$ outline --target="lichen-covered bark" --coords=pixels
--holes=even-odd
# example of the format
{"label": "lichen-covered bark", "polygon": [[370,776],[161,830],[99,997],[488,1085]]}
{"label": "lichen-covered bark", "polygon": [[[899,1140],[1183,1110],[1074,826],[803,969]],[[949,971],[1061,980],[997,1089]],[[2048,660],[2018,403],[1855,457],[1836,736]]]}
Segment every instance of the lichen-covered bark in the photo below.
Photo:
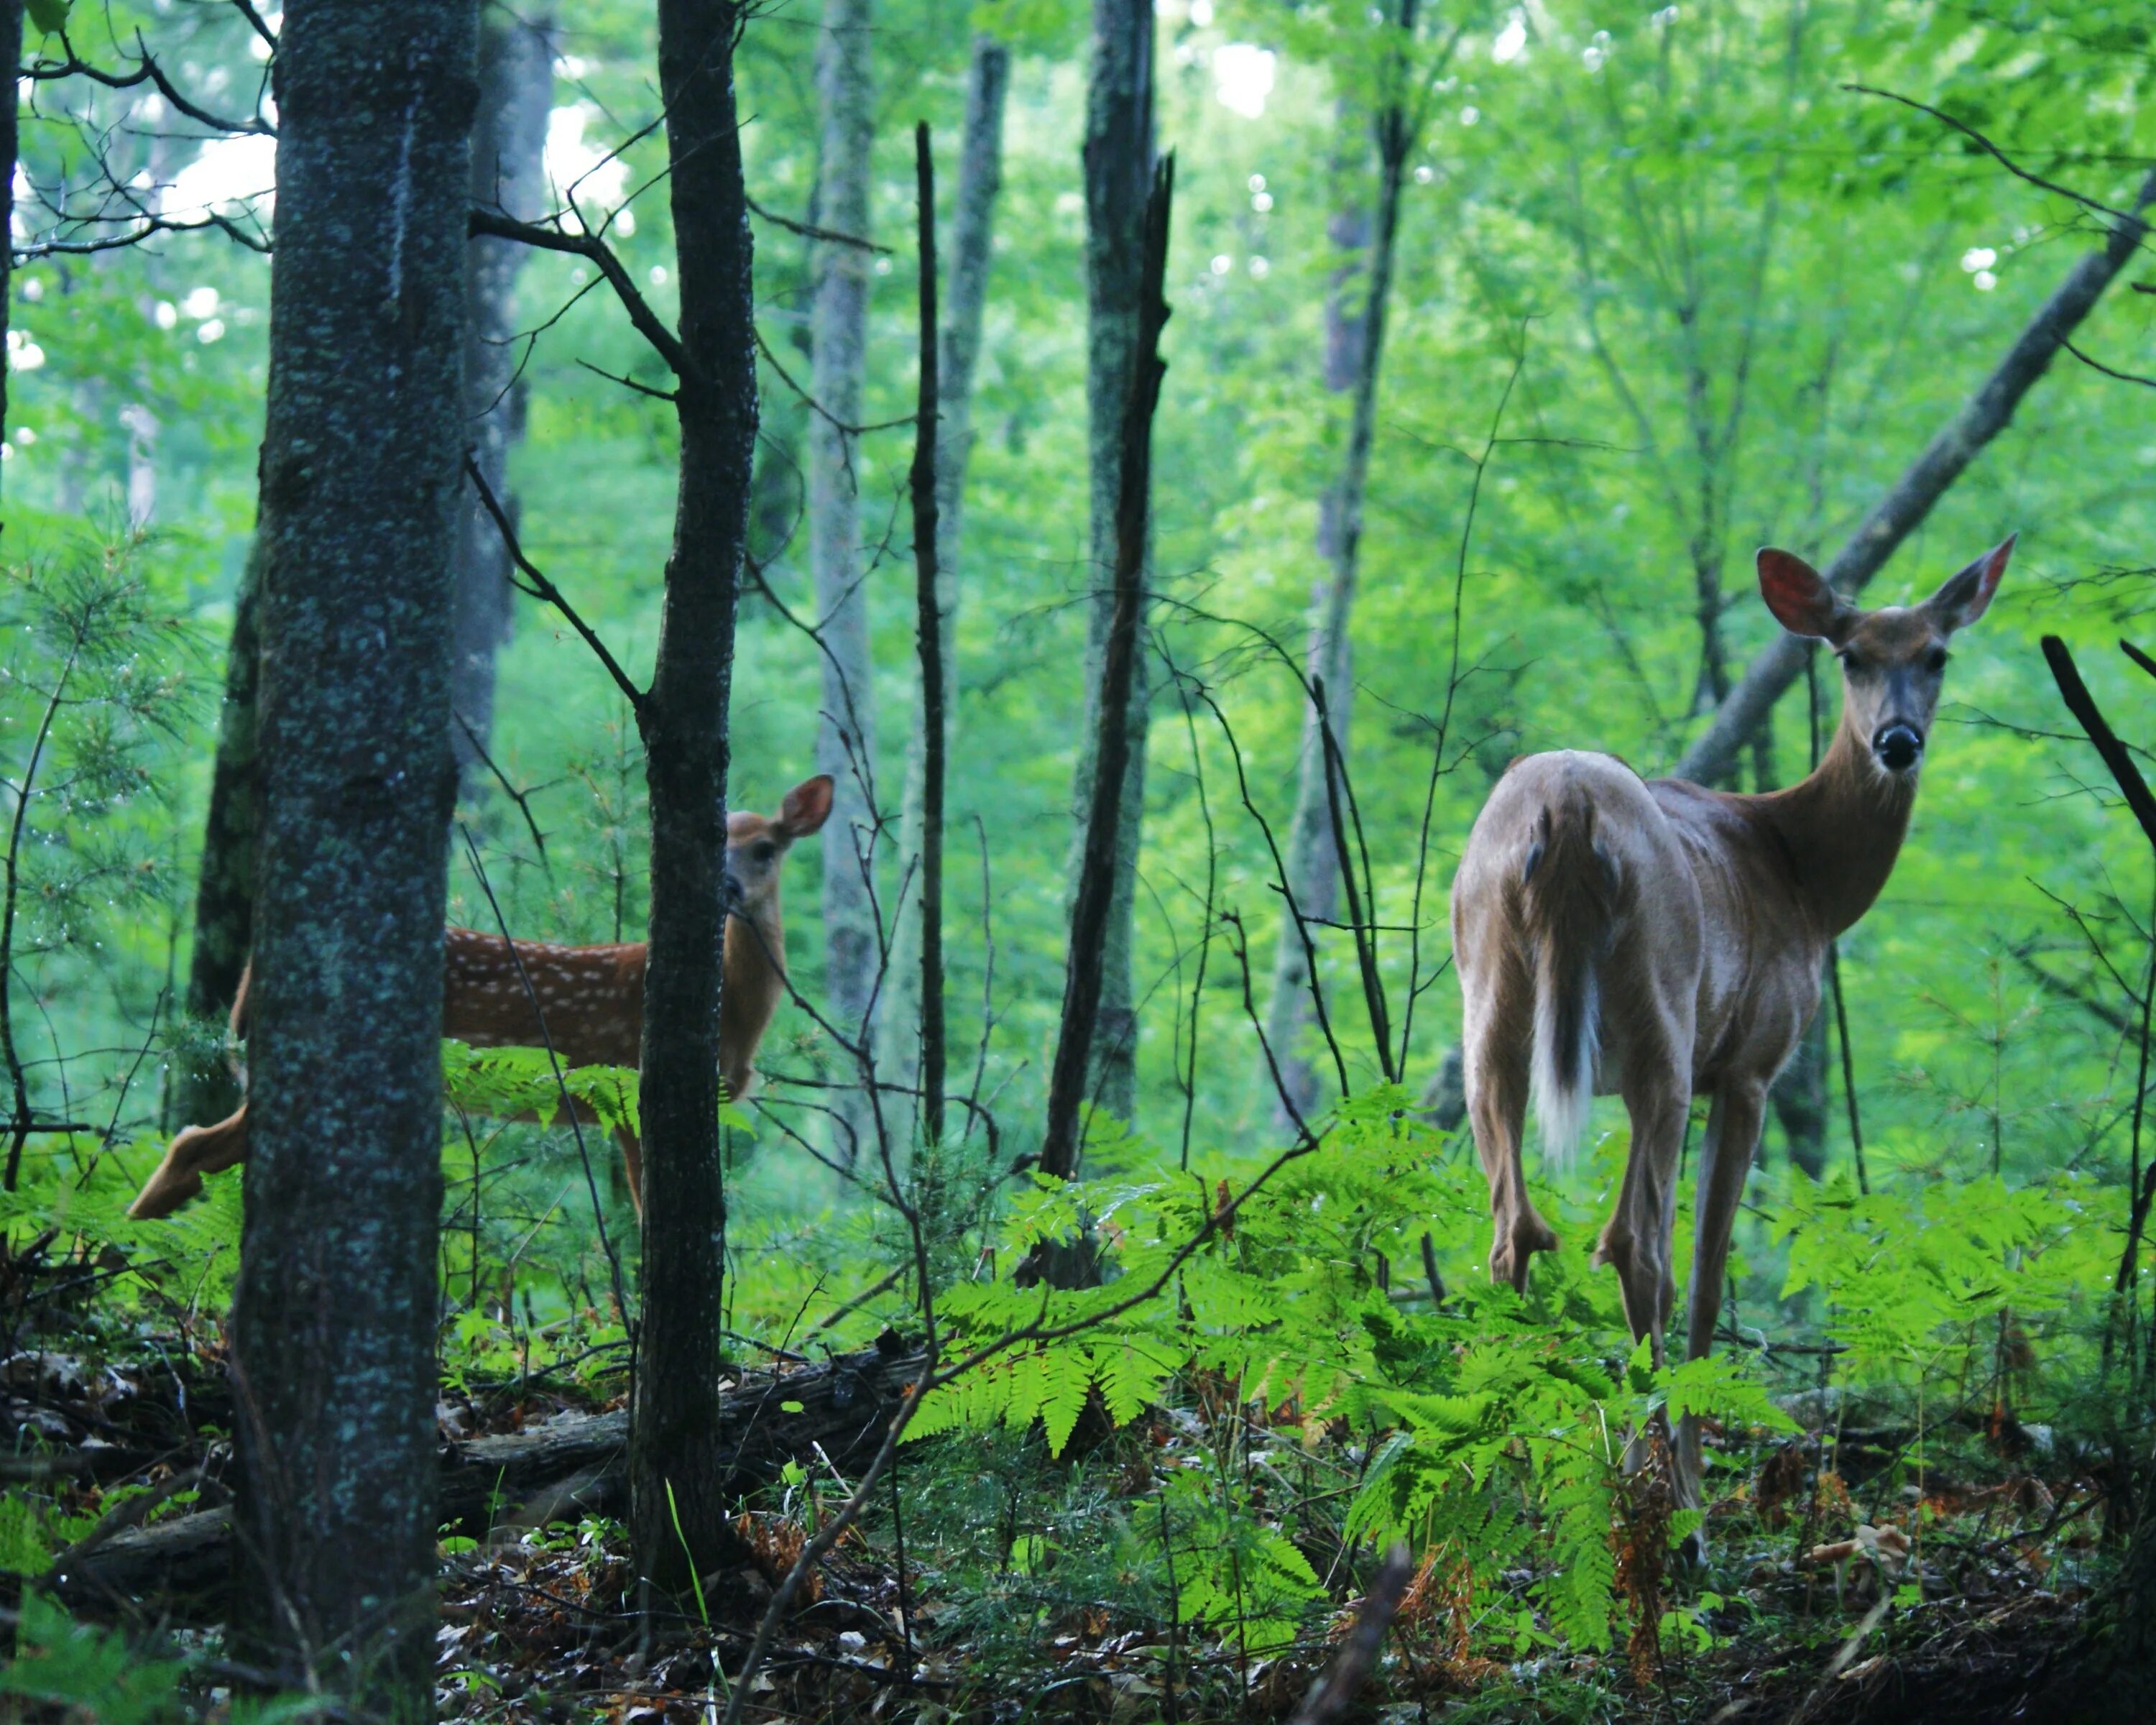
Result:
{"label": "lichen-covered bark", "polygon": [[165,1113],[168,1129],[221,1120],[239,1105],[239,1086],[223,1051],[223,1031],[253,942],[259,792],[257,706],[260,649],[259,616],[268,530],[260,520],[236,599],[198,886],[187,999],[189,1032],[173,1051]]}
{"label": "lichen-covered bark", "polygon": [[[478,55],[479,106],[473,129],[470,183],[474,206],[533,221],[547,213],[543,155],[552,82],[552,21],[490,7],[483,16]],[[524,434],[526,388],[518,377],[515,287],[529,249],[514,241],[478,236],[466,242],[464,437],[474,460],[514,516],[517,505],[507,481],[508,455]],[[463,788],[469,795],[485,778],[471,737],[485,747],[491,733],[497,652],[512,627],[511,564],[501,533],[475,492],[466,489],[459,524],[454,626],[452,738]]]}
{"label": "lichen-covered bark", "polygon": [[725,1205],[717,1121],[724,854],[729,746],[726,716],[757,423],[752,262],[733,80],[733,45],[746,7],[726,0],[660,0],[659,47],[680,301],[680,478],[654,682],[640,713],[652,826],[649,963],[645,983],[640,1101],[643,1136],[643,1298],[632,1413],[631,1525],[639,1573],[668,1592],[686,1591],[690,1553],[700,1574],[739,1554],[731,1530],[719,1420]]}
{"label": "lichen-covered bark", "polygon": [[[1087,214],[1088,373],[1090,500],[1088,641],[1085,664],[1086,712],[1073,792],[1074,834],[1069,870],[1074,901],[1095,768],[1096,711],[1114,603],[1111,578],[1116,551],[1116,515],[1122,475],[1122,439],[1139,323],[1139,276],[1144,212],[1153,155],[1153,10],[1149,0],[1095,0],[1083,163]],[[1142,836],[1149,678],[1140,655],[1127,711],[1131,747],[1123,785],[1089,1095],[1110,1113],[1127,1120],[1134,1110],[1137,1025],[1131,975],[1137,862]]]}
{"label": "lichen-covered bark", "polygon": [[[938,342],[940,414],[937,444],[937,588],[947,759],[957,730],[954,636],[958,604],[963,504],[966,470],[973,441],[970,402],[980,349],[995,208],[1001,183],[1004,115],[1009,85],[1010,49],[994,36],[981,32],[973,38],[946,300],[947,310]],[[880,1072],[896,1085],[911,1089],[917,1070],[921,982],[917,919],[901,915],[897,922],[881,1010]],[[901,803],[899,855],[904,860],[921,855],[925,743],[917,707]]]}
{"label": "lichen-covered bark", "polygon": [[[0,213],[8,216],[8,232],[12,233],[13,188],[18,145],[18,118],[16,101],[9,100],[0,116],[0,157],[4,157],[5,187],[0,189]],[[24,0],[0,0],[0,54],[9,65],[20,65]],[[12,252],[8,247],[0,247],[0,355],[4,355],[11,305]],[[8,424],[7,367],[0,363],[0,434],[5,434]]]}
{"label": "lichen-covered bark", "polygon": [[431,1716],[434,1645],[436,1250],[441,1189],[439,1038],[447,825],[454,781],[448,738],[451,580],[459,469],[460,368],[468,134],[474,106],[474,7],[423,0],[287,0],[275,75],[281,128],[264,483],[270,501],[259,715],[262,814],[250,1072],[252,1132],[230,1364],[235,1399],[239,1639],[252,1656],[398,1720]]}
{"label": "lichen-covered bark", "polygon": [[[821,849],[826,1011],[845,1034],[867,1036],[880,961],[875,907],[862,859],[873,824],[865,778],[874,773],[876,735],[875,691],[859,528],[858,449],[848,428],[860,424],[870,257],[858,246],[820,241],[813,252],[811,396],[808,471],[810,562],[824,649],[816,754],[818,768],[835,781],[834,808]],[[840,234],[867,238],[872,136],[871,0],[825,0],[816,62],[822,132],[817,213],[821,225]],[[838,1153],[849,1161],[872,1137],[871,1112],[864,1091],[851,1088],[834,1093]]]}

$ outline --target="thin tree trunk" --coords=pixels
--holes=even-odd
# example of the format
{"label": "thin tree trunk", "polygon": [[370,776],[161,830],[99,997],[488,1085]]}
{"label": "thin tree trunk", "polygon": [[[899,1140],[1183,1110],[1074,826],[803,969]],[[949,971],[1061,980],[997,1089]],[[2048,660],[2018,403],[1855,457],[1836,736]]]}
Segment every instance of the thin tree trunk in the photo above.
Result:
{"label": "thin tree trunk", "polygon": [[[947,292],[947,311],[938,344],[939,403],[937,456],[937,581],[946,757],[957,731],[955,629],[964,480],[972,445],[971,404],[974,374],[979,354],[994,212],[1001,181],[1004,113],[1009,85],[1009,49],[995,37],[979,32],[973,39]],[[903,1089],[916,1086],[920,1054],[921,995],[917,930],[912,918],[901,918],[894,942],[881,1019],[880,1071]],[[901,804],[899,855],[906,860],[923,855],[924,734],[916,707]]]}
{"label": "thin tree trunk", "polygon": [[[1084,675],[1086,707],[1074,786],[1070,899],[1075,919],[1089,844],[1087,812],[1100,806],[1093,789],[1102,730],[1096,719],[1116,603],[1111,576],[1118,558],[1117,525],[1126,419],[1141,319],[1140,270],[1145,203],[1153,167],[1154,12],[1150,0],[1095,0],[1083,159],[1087,228],[1090,608]],[[1149,690],[1147,664],[1142,653],[1135,662],[1125,716],[1127,739],[1102,952],[1100,1003],[1091,1038],[1088,1092],[1106,1112],[1127,1121],[1136,1108],[1136,1029],[1132,952],[1137,857],[1142,839]],[[1139,570],[1141,628],[1147,572]]]}
{"label": "thin tree trunk", "polygon": [[439,1042],[447,832],[454,778],[449,743],[449,621],[459,461],[460,339],[476,8],[413,0],[287,0],[279,56],[279,203],[263,475],[276,579],[263,593],[262,824],[244,1230],[232,1332],[239,1599],[234,1625],[248,1656],[375,1713],[413,1721],[432,1717],[435,1591],[436,1252],[441,1194]]}
{"label": "thin tree trunk", "polygon": [[1111,619],[1103,653],[1101,700],[1096,705],[1096,773],[1074,906],[1060,1027],[1050,1076],[1040,1169],[1065,1180],[1075,1174],[1081,1147],[1090,1050],[1098,1047],[1097,1021],[1105,1004],[1106,968],[1115,884],[1111,862],[1126,850],[1118,829],[1121,800],[1112,788],[1124,773],[1133,740],[1117,716],[1128,714],[1128,694],[1137,676],[1149,518],[1152,418],[1163,369],[1158,343],[1168,312],[1163,295],[1173,191],[1173,157],[1158,164],[1142,213],[1137,341],[1133,344],[1118,467],[1121,479]]}
{"label": "thin tree trunk", "polygon": [[[860,247],[829,240],[815,245],[808,450],[809,556],[824,647],[817,764],[835,781],[834,811],[821,848],[826,1011],[848,1036],[868,1037],[880,952],[870,873],[875,815],[871,806],[875,750],[875,697],[852,429],[861,422],[870,258]],[[872,141],[871,0],[826,0],[816,64],[822,129],[817,218],[824,228],[859,239],[868,237]],[[834,1092],[835,1152],[849,1163],[874,1132],[872,1111],[865,1091],[852,1086]]]}
{"label": "thin tree trunk", "polygon": [[719,1087],[712,1053],[719,1037],[729,742],[727,714],[739,583],[746,542],[757,417],[752,261],[733,79],[733,45],[746,14],[745,0],[659,0],[660,77],[665,112],[681,317],[677,408],[681,447],[675,538],[666,571],[654,681],[640,710],[652,827],[649,922],[640,1091],[643,1140],[643,1298],[632,1409],[631,1532],[639,1574],[670,1593],[741,1555],[732,1528],[720,1421],[725,1204],[717,1119]]}
{"label": "thin tree trunk", "polygon": [[[2083,256],[2025,328],[1998,367],[1869,513],[1824,573],[1845,596],[1856,596],[1991,439],[2005,429],[2020,403],[2126,263],[2137,254],[2148,229],[2138,213],[2156,200],[2156,173],[2142,183],[2133,205],[2136,218],[2115,224],[2103,249]],[[1707,730],[1682,755],[1673,776],[1712,783],[1729,772],[1742,749],[1765,721],[1774,704],[1802,672],[1810,644],[1782,633],[1754,657]]]}
{"label": "thin tree trunk", "polygon": [[[1327,305],[1327,356],[1352,359],[1352,372],[1342,381],[1328,365],[1327,384],[1353,389],[1349,434],[1340,475],[1321,503],[1319,549],[1327,567],[1313,588],[1305,675],[1324,689],[1334,752],[1346,759],[1353,686],[1350,623],[1353,601],[1404,171],[1410,136],[1404,110],[1392,105],[1378,123],[1378,182],[1366,300],[1357,313],[1348,311],[1345,280],[1337,280]],[[1313,1015],[1311,969],[1296,918],[1336,919],[1342,860],[1335,845],[1323,721],[1312,701],[1306,708],[1286,870],[1296,906],[1284,908],[1266,1035],[1280,1068],[1277,1122],[1286,1126],[1289,1104],[1306,1119],[1317,1108],[1320,1082],[1316,1060],[1306,1045]],[[1365,228],[1359,214],[1348,213],[1335,219],[1336,238]],[[1399,19],[1403,31],[1414,30],[1414,0],[1405,0]],[[1351,262],[1342,276],[1357,274]]]}
{"label": "thin tree trunk", "polygon": [[[492,8],[483,17],[479,52],[479,103],[470,167],[472,205],[530,222],[546,214],[543,152],[552,86],[553,40],[552,18],[526,19]],[[516,520],[518,506],[507,480],[508,455],[524,434],[526,387],[518,376],[515,288],[529,248],[512,240],[476,235],[467,242],[465,345],[465,436],[470,453],[495,495]],[[452,741],[465,795],[479,788],[485,773],[478,758],[491,736],[497,652],[510,634],[512,619],[510,559],[501,536],[473,488],[465,488],[459,525],[455,601]]]}
{"label": "thin tree trunk", "polygon": [[921,715],[919,731],[923,752],[919,894],[920,1110],[922,1142],[932,1147],[941,1144],[945,1127],[944,1086],[947,1067],[942,956],[942,870],[947,723],[946,666],[937,548],[939,526],[937,438],[939,379],[934,178],[930,129],[925,121],[917,126],[919,375],[916,452],[911,477],[916,574],[916,633]]}

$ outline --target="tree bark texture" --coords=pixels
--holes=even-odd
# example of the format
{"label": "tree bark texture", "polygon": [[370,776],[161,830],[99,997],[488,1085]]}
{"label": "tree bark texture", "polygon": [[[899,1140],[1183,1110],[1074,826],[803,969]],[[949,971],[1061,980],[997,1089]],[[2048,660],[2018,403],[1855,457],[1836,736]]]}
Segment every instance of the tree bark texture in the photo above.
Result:
{"label": "tree bark texture", "polygon": [[459,480],[463,270],[475,81],[475,8],[414,0],[289,0],[275,71],[281,126],[264,480],[270,531],[262,608],[260,877],[250,1059],[252,1137],[230,1359],[238,1489],[239,1639],[260,1660],[399,1719],[431,1717],[436,1522],[434,1483],[437,1228],[441,1199],[439,1048],[447,826],[454,788],[449,741],[449,624]]}
{"label": "tree bark texture", "polygon": [[[1097,717],[1116,601],[1112,577],[1118,553],[1117,511],[1122,490],[1123,434],[1139,336],[1143,213],[1153,165],[1154,13],[1150,0],[1094,0],[1083,164],[1087,218],[1088,374],[1090,500],[1088,637],[1084,672],[1086,706],[1074,784],[1070,901],[1075,919],[1089,840],[1085,827],[1099,759]],[[1150,678],[1142,653],[1135,665],[1124,716],[1128,743],[1116,820],[1111,897],[1104,936],[1100,1004],[1091,1043],[1088,1093],[1108,1113],[1127,1121],[1135,1111],[1137,1032],[1132,954],[1137,857],[1142,837]],[[1147,572],[1140,570],[1141,626]]]}
{"label": "tree bark texture", "polygon": [[[1824,572],[1837,591],[1854,598],[1978,454],[2006,427],[2020,403],[2128,261],[2136,254],[2148,229],[2138,213],[2156,201],[2156,174],[2150,175],[2135,195],[2133,219],[2115,224],[2103,249],[2084,255],[2021,332],[2006,356],[1951,422],[1939,432],[1884,497],[1876,503]],[[1780,633],[1754,658],[1716,712],[1709,728],[1683,753],[1673,776],[1710,784],[1728,774],[1748,739],[1766,722],[1774,704],[1802,672],[1811,643]]]}
{"label": "tree bark texture", "polygon": [[[547,214],[543,153],[552,85],[553,35],[551,18],[525,19],[505,10],[490,8],[482,18],[478,58],[480,100],[471,150],[470,195],[473,206],[531,222]],[[514,241],[476,235],[468,241],[465,263],[465,436],[470,454],[515,521],[518,509],[507,478],[508,455],[524,434],[526,387],[518,376],[515,288],[529,249]],[[479,757],[491,737],[497,651],[508,637],[512,624],[511,562],[501,534],[475,493],[466,490],[460,513],[455,596],[452,742],[465,794],[478,789],[485,773]]]}
{"label": "tree bark texture", "polygon": [[1130,692],[1138,676],[1149,517],[1152,424],[1164,367],[1158,356],[1159,336],[1168,314],[1163,291],[1172,204],[1173,161],[1171,156],[1156,169],[1142,226],[1139,320],[1122,431],[1112,610],[1102,653],[1101,696],[1096,706],[1095,773],[1072,913],[1060,1026],[1050,1074],[1040,1168],[1042,1173],[1067,1180],[1078,1169],[1091,1051],[1099,1046],[1098,1023],[1106,1004],[1106,968],[1116,883],[1112,863],[1127,850],[1119,829],[1122,799],[1114,788],[1127,770],[1133,742],[1126,721]]}
{"label": "tree bark texture", "polygon": [[[1329,717],[1332,752],[1347,759],[1353,680],[1350,625],[1359,562],[1359,551],[1408,138],[1405,114],[1391,106],[1378,123],[1378,187],[1373,223],[1352,210],[1335,218],[1332,231],[1343,241],[1368,232],[1370,248],[1366,296],[1361,306],[1350,311],[1348,286],[1360,272],[1351,253],[1327,305],[1327,387],[1353,387],[1348,439],[1339,476],[1322,501],[1317,547],[1325,566],[1313,588],[1304,675],[1326,690],[1326,714],[1306,702],[1298,764],[1296,798],[1289,831],[1285,870],[1296,907],[1284,907],[1266,1032],[1286,1096],[1276,1101],[1276,1122],[1285,1130],[1293,1112],[1306,1119],[1317,1111],[1320,1097],[1319,1061],[1308,1044],[1314,1017],[1308,953],[1296,918],[1336,920],[1342,861],[1335,842],[1324,724]],[[1346,380],[1336,382],[1335,360],[1352,362]],[[1403,15],[1412,29],[1412,8]]]}
{"label": "tree bark texture", "polygon": [[922,1142],[940,1145],[945,1127],[946,1029],[943,995],[942,880],[947,699],[938,558],[938,434],[939,356],[934,174],[930,130],[925,121],[916,127],[919,358],[916,449],[911,478],[916,568],[916,644],[919,664],[922,776],[919,896],[920,1119]]}
{"label": "tree bark texture", "polygon": [[[825,240],[814,246],[808,483],[810,560],[824,649],[816,766],[834,780],[834,808],[821,846],[821,904],[826,947],[825,1012],[843,1034],[868,1039],[880,962],[880,942],[868,861],[876,816],[871,807],[876,729],[865,566],[860,541],[855,427],[861,423],[870,257],[860,246]],[[871,0],[825,0],[816,62],[822,132],[817,216],[822,227],[859,239],[868,237],[873,121]],[[836,1153],[849,1163],[874,1134],[872,1111],[865,1091],[850,1086],[833,1093]]]}
{"label": "tree bark texture", "polygon": [[260,668],[260,616],[269,531],[266,516],[260,517],[236,599],[198,886],[187,997],[191,1034],[175,1050],[165,1112],[168,1129],[224,1119],[239,1103],[239,1088],[223,1050],[226,1024],[254,939],[257,839],[260,796],[257,703]]}
{"label": "tree bark texture", "polygon": [[[7,234],[12,235],[13,189],[19,143],[18,101],[9,101],[0,118],[0,150],[3,150],[6,178],[4,192],[0,193],[0,212],[8,217]],[[23,0],[0,0],[0,50],[8,65],[20,65],[24,12]],[[12,304],[12,247],[0,245],[0,356],[4,356]],[[0,435],[4,435],[8,427],[7,367],[0,359]]]}
{"label": "tree bark texture", "polygon": [[[957,736],[956,628],[963,488],[973,440],[970,403],[980,350],[994,212],[1001,182],[1004,116],[1009,84],[1010,51],[998,39],[980,32],[973,39],[968,74],[967,105],[937,364],[940,410],[937,443],[937,585],[943,694],[944,747],[947,760]],[[918,1078],[921,997],[917,928],[911,918],[899,919],[880,1018],[879,1070],[902,1090],[915,1088]],[[923,855],[923,811],[926,738],[916,707],[901,801],[899,854],[902,860]]]}
{"label": "tree bark texture", "polygon": [[631,1530],[639,1573],[668,1591],[686,1589],[690,1556],[701,1574],[736,1553],[718,1437],[725,1206],[717,1118],[718,1080],[712,1053],[719,1038],[729,743],[727,708],[758,408],[754,347],[753,259],[738,134],[732,49],[747,9],[732,0],[660,0],[658,37],[681,311],[677,408],[681,446],[675,530],[665,578],[654,680],[640,711],[651,821],[650,908],[641,1068],[644,1201],[641,1316],[632,1410]]}

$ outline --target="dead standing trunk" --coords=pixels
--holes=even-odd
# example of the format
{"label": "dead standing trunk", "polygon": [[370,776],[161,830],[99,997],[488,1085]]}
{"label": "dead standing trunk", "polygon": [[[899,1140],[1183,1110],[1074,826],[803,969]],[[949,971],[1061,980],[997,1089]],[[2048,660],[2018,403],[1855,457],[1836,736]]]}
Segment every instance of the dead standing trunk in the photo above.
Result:
{"label": "dead standing trunk", "polygon": [[[1117,513],[1123,487],[1124,430],[1142,320],[1140,280],[1146,192],[1153,171],[1153,59],[1155,19],[1151,0],[1095,0],[1083,162],[1087,215],[1088,379],[1090,496],[1088,638],[1084,673],[1086,708],[1072,800],[1076,829],[1069,857],[1074,926],[1089,850],[1088,811],[1101,806],[1094,791],[1102,728],[1096,721],[1117,601],[1111,577],[1118,559]],[[1127,1121],[1135,1109],[1137,1025],[1132,970],[1137,860],[1142,836],[1149,681],[1142,654],[1137,655],[1129,684],[1115,845],[1108,860],[1111,889],[1102,937],[1099,1006],[1091,1043],[1088,1092],[1108,1113]],[[1146,571],[1140,567],[1138,601],[1142,629]]]}
{"label": "dead standing trunk", "polygon": [[[1116,550],[1111,593],[1113,601],[1102,656],[1101,698],[1096,704],[1095,755],[1102,769],[1094,778],[1075,896],[1060,1028],[1051,1070],[1040,1167],[1042,1173],[1068,1180],[1075,1173],[1081,1149],[1090,1050],[1098,1048],[1116,881],[1111,862],[1124,850],[1115,784],[1125,769],[1132,740],[1116,715],[1128,713],[1128,695],[1137,677],[1148,529],[1152,418],[1164,371],[1158,341],[1169,313],[1163,295],[1175,165],[1172,155],[1158,165],[1142,214],[1137,326],[1120,443]],[[1065,1250],[1047,1245],[1033,1260],[1054,1281],[1065,1282],[1091,1262],[1082,1242],[1074,1261]]]}
{"label": "dead standing trunk", "polygon": [[717,1119],[719,1084],[711,1052],[719,1037],[730,685],[738,588],[746,542],[757,416],[752,260],[733,76],[733,49],[747,8],[734,0],[660,0],[659,47],[681,315],[677,360],[680,481],[654,681],[639,708],[652,827],[649,964],[645,984],[640,1096],[643,1133],[643,1299],[632,1410],[631,1529],[639,1574],[675,1593],[740,1553],[731,1527],[720,1420],[725,1203]]}
{"label": "dead standing trunk", "polygon": [[[1412,133],[1404,109],[1396,102],[1384,109],[1377,123],[1378,182],[1365,303],[1353,314],[1348,308],[1345,280],[1338,282],[1327,305],[1327,384],[1353,389],[1349,433],[1340,475],[1321,503],[1319,549],[1327,567],[1313,588],[1305,675],[1327,692],[1325,716],[1312,701],[1306,706],[1285,872],[1296,904],[1284,908],[1266,1036],[1279,1068],[1277,1120],[1284,1128],[1293,1113],[1306,1119],[1317,1110],[1320,1079],[1308,1043],[1313,1015],[1310,966],[1297,912],[1305,922],[1337,918],[1342,860],[1336,847],[1324,725],[1329,718],[1332,752],[1345,761],[1353,689],[1350,629],[1385,330],[1386,306],[1394,259],[1400,194]],[[1358,213],[1336,221],[1336,237],[1366,231]],[[1412,36],[1415,0],[1403,0],[1399,28]],[[1349,362],[1344,378],[1331,367],[1335,357]]]}
{"label": "dead standing trunk", "polygon": [[[483,18],[478,59],[480,100],[471,155],[470,196],[474,207],[530,222],[547,213],[543,153],[552,85],[553,42],[551,18],[525,19],[490,8]],[[517,506],[507,479],[508,457],[525,431],[526,386],[518,377],[515,288],[529,248],[508,239],[475,234],[467,244],[465,350],[465,434],[470,454],[495,495],[516,520]],[[495,701],[496,655],[512,626],[511,563],[502,536],[473,489],[467,487],[459,521],[455,600],[452,740],[464,793],[470,796],[484,778],[478,752],[489,746]]]}
{"label": "dead standing trunk", "polygon": [[[817,764],[835,783],[834,812],[821,849],[826,1009],[834,1024],[850,1037],[870,1038],[880,948],[870,874],[875,814],[871,806],[875,752],[875,712],[865,571],[861,563],[855,428],[861,422],[870,258],[862,247],[834,240],[815,244],[808,474],[810,560],[823,647]],[[868,237],[872,127],[871,0],[826,0],[816,60],[822,138],[817,216],[824,228],[857,240]],[[849,1164],[875,1132],[873,1115],[865,1091],[850,1087],[834,1092],[835,1152]]]}
{"label": "dead standing trunk", "polygon": [[[965,474],[972,445],[971,399],[980,347],[994,212],[1001,181],[1004,113],[1009,85],[1009,49],[996,38],[980,32],[973,39],[947,295],[947,311],[938,344],[939,402],[936,472],[937,585],[946,757],[956,732],[957,696],[953,637],[957,610],[957,577]],[[901,916],[896,930],[882,1009],[880,1072],[903,1090],[915,1086],[920,1054],[921,984],[916,920]],[[902,795],[899,855],[905,860],[922,855],[926,742],[917,708]]]}
{"label": "dead standing trunk", "polygon": [[234,1627],[249,1658],[375,1714],[431,1717],[435,1594],[435,1271],[441,1182],[439,1043],[447,826],[454,782],[449,743],[449,618],[459,449],[462,280],[474,80],[475,8],[413,0],[288,0],[275,74],[281,126],[263,485],[272,502],[263,612],[262,832],[244,1230],[232,1332],[239,1598]]}

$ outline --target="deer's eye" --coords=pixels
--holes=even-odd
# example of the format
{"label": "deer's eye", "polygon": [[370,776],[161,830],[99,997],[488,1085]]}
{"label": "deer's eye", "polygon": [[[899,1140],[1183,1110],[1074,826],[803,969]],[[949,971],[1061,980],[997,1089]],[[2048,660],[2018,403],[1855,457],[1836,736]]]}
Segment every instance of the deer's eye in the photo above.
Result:
{"label": "deer's eye", "polygon": [[1837,656],[1847,673],[1853,675],[1860,673],[1866,669],[1866,663],[1861,655],[1852,649],[1841,649],[1837,651]]}
{"label": "deer's eye", "polygon": [[760,863],[769,862],[777,854],[778,846],[773,841],[767,839],[757,841],[752,848],[752,859]]}
{"label": "deer's eye", "polygon": [[1924,663],[1928,671],[1934,675],[1942,673],[1948,660],[1948,654],[1943,647],[1933,647],[1926,656]]}

